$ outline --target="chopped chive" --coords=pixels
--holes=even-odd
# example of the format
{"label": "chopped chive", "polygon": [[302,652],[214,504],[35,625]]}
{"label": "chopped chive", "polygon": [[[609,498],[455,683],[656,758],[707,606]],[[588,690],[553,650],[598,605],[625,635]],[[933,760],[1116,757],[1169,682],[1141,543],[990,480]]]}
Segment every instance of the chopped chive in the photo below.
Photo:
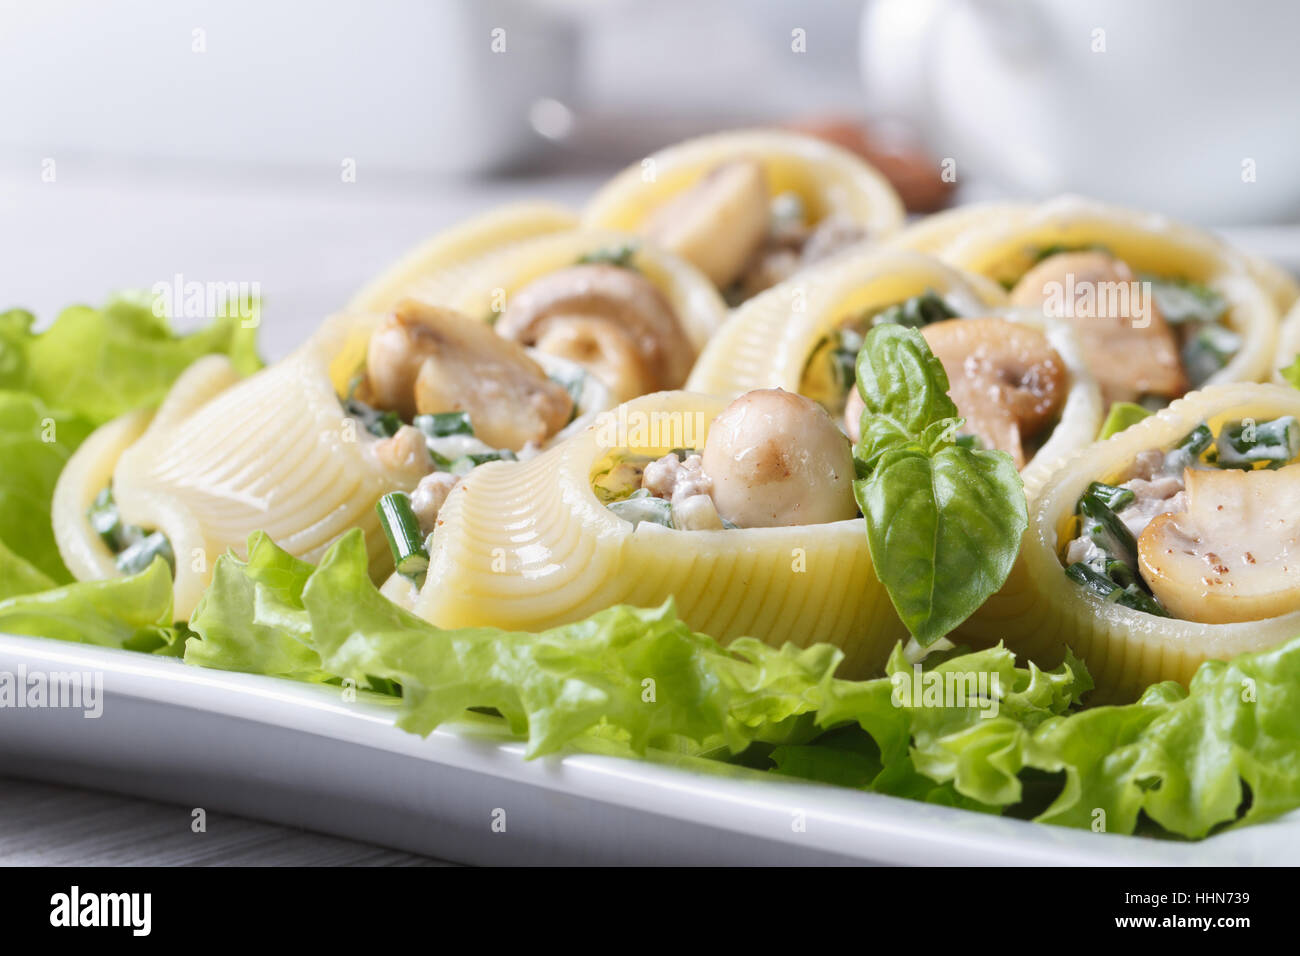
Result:
{"label": "chopped chive", "polygon": [[514,452],[508,449],[501,449],[490,452],[461,455],[451,462],[448,470],[457,475],[464,476],[480,465],[496,461],[516,461],[517,457]]}
{"label": "chopped chive", "polygon": [[1069,578],[1101,597],[1105,598],[1113,592],[1119,589],[1118,585],[1105,575],[1081,562],[1075,562],[1066,567],[1065,572]]}
{"label": "chopped chive", "polygon": [[1218,467],[1249,469],[1260,463],[1276,467],[1292,461],[1300,452],[1300,424],[1294,416],[1283,416],[1273,420],[1259,423],[1245,421],[1227,424],[1222,428],[1216,441]]}
{"label": "chopped chive", "polygon": [[1207,425],[1202,424],[1198,426],[1191,432],[1178,442],[1174,450],[1184,452],[1191,457],[1199,456],[1209,448],[1213,442],[1213,434]]}
{"label": "chopped chive", "polygon": [[343,408],[347,414],[359,420],[368,432],[379,437],[393,437],[402,425],[401,418],[395,412],[378,410],[354,398],[348,398],[343,403]]}
{"label": "chopped chive", "polygon": [[1162,316],[1171,324],[1181,324],[1197,322],[1211,324],[1219,322],[1227,310],[1227,303],[1221,294],[1206,285],[1183,279],[1142,275],[1142,280],[1151,284],[1152,295]]}
{"label": "chopped chive", "polygon": [[1117,512],[1130,503],[1136,498],[1135,493],[1131,490],[1094,481],[1089,486],[1085,493],[1097,497],[1111,510]]}
{"label": "chopped chive", "polygon": [[646,489],[640,489],[627,498],[612,503],[607,506],[611,512],[631,523],[635,527],[644,521],[673,528],[671,502],[650,495]]}
{"label": "chopped chive", "polygon": [[169,540],[163,533],[156,531],[148,534],[127,547],[118,554],[115,561],[117,567],[123,574],[136,574],[146,569],[159,557],[163,558],[174,573],[175,567],[174,553]]}
{"label": "chopped chive", "polygon": [[106,487],[97,495],[87,513],[87,517],[92,528],[110,549],[116,552],[121,550],[120,535],[122,528],[119,513],[110,488]]}
{"label": "chopped chive", "polygon": [[452,435],[473,435],[474,431],[468,413],[463,411],[448,412],[416,415],[411,424],[428,437],[433,438],[446,437]]}
{"label": "chopped chive", "polygon": [[1182,360],[1191,384],[1195,387],[1202,385],[1212,376],[1223,369],[1240,349],[1243,340],[1238,334],[1220,325],[1208,324],[1187,340],[1182,350]]}
{"label": "chopped chive", "polygon": [[913,328],[920,328],[936,322],[957,317],[958,313],[940,296],[932,290],[927,291],[881,311],[872,319],[872,325],[895,324]]}
{"label": "chopped chive", "polygon": [[577,260],[577,264],[600,264],[616,266],[620,268],[635,269],[633,260],[638,250],[636,243],[627,243],[618,245],[596,249],[584,254]]}
{"label": "chopped chive", "polygon": [[1168,611],[1151,595],[1134,583],[1131,583],[1125,587],[1116,591],[1111,599],[1114,603],[1160,617],[1170,617]]}
{"label": "chopped chive", "polygon": [[1085,491],[1078,504],[1079,512],[1084,518],[1083,533],[1112,559],[1124,563],[1132,570],[1138,566],[1136,540],[1130,530],[1109,506],[1097,495]]}
{"label": "chopped chive", "polygon": [[385,495],[378,500],[376,508],[393,556],[396,570],[405,577],[418,581],[428,570],[429,557],[419,525],[408,496],[401,492],[394,492]]}

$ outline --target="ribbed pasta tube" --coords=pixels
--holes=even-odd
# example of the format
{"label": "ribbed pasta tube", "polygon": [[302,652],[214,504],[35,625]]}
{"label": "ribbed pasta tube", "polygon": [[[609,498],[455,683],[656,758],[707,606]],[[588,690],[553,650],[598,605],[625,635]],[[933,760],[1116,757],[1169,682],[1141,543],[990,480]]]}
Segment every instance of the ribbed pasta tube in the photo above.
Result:
{"label": "ribbed pasta tube", "polygon": [[773,129],[754,129],[725,132],[685,141],[660,151],[627,168],[598,191],[583,211],[584,225],[636,232],[654,210],[713,168],[734,158],[753,157],[762,164],[771,193],[795,192],[817,220],[838,211],[865,228],[872,236],[881,237],[898,230],[904,219],[902,202],[884,177],[862,159],[840,147],[803,134]]}
{"label": "ribbed pasta tube", "polygon": [[1227,382],[1267,380],[1272,373],[1278,328],[1278,304],[1288,293],[1272,281],[1260,277],[1272,270],[1267,264],[1255,264],[1206,232],[1182,225],[1160,215],[1129,210],[1073,196],[1064,196],[1037,205],[1030,211],[995,217],[983,225],[961,229],[938,255],[958,267],[1003,282],[1016,282],[1033,264],[1039,250],[1059,246],[1069,248],[1104,247],[1137,272],[1187,279],[1209,286],[1225,297],[1229,308],[1224,324],[1241,337],[1241,345],[1229,361],[1203,383],[1209,385]]}
{"label": "ribbed pasta tube", "polygon": [[658,288],[673,309],[694,349],[698,352],[722,324],[728,314],[725,303],[705,277],[684,260],[649,245],[635,236],[607,230],[569,230],[513,243],[420,280],[407,287],[407,297],[453,309],[471,317],[489,319],[503,313],[514,295],[534,280],[589,259],[626,249],[630,252],[628,263]]}
{"label": "ribbed pasta tube", "polygon": [[[338,399],[364,360],[366,343],[381,316],[345,314],[329,319],[303,346],[280,362],[240,381],[225,357],[210,356],[195,363],[177,381],[155,415],[136,411],[101,428],[72,456],[56,487],[53,505],[55,534],[66,565],[80,579],[119,575],[112,552],[89,525],[86,509],[110,482],[122,522],[165,533],[176,557],[175,611],[187,617],[209,581],[215,559],[230,548],[241,554],[249,534],[262,529],[292,554],[315,561],[340,534],[356,526],[364,531],[374,573],[379,577],[391,570],[392,558],[373,508],[377,499],[391,490],[411,490],[428,469],[424,463],[380,453],[381,442],[346,413]],[[555,438],[583,430],[609,403],[608,391],[589,378],[578,402],[578,418]],[[562,360],[538,354],[535,359],[549,372],[556,372]]]}
{"label": "ribbed pasta tube", "polygon": [[603,505],[592,489],[593,471],[611,453],[623,449],[659,456],[677,447],[702,447],[712,420],[727,405],[727,399],[684,392],[663,392],[633,400],[599,417],[594,425],[529,462],[490,464],[473,471],[448,497],[433,537],[429,573],[415,605],[416,612],[439,626],[491,625],[534,630],[580,619],[615,603],[652,606],[673,595],[684,621],[724,641],[747,634],[774,644],[830,641],[845,650],[844,674],[858,677],[875,671],[905,631],[874,572],[861,518],[811,526],[680,531],[645,522],[634,527]]}
{"label": "ribbed pasta tube", "polygon": [[1154,415],[1104,441],[1088,446],[1064,464],[1031,503],[1029,524],[1018,561],[1004,586],[959,629],[957,639],[982,645],[1002,641],[1046,667],[1059,662],[1067,646],[1084,659],[1097,684],[1093,702],[1130,701],[1154,681],[1173,680],[1186,684],[1202,662],[1266,648],[1300,634],[1300,611],[1264,620],[1213,624],[1160,617],[1101,599],[1066,576],[1060,554],[1079,500],[1092,481],[1113,482],[1121,478],[1140,453],[1152,449],[1168,450],[1204,422],[1215,432],[1226,422],[1249,418],[1262,422],[1282,416],[1300,416],[1300,391],[1272,384],[1234,383],[1193,392]]}
{"label": "ribbed pasta tube", "polygon": [[920,218],[884,241],[890,247],[941,255],[946,248],[969,231],[1008,226],[1034,209],[1032,202],[989,201],[959,206]]}
{"label": "ribbed pasta tube", "polygon": [[784,130],[758,129],[727,132],[685,141],[648,156],[616,176],[597,192],[583,211],[584,226],[640,233],[692,262],[734,301],[746,298],[839,249],[864,240],[878,240],[895,232],[903,223],[904,207],[890,184],[878,171],[849,151],[816,138]]}
{"label": "ribbed pasta tube", "polygon": [[349,304],[349,310],[357,312],[388,312],[401,299],[412,285],[422,279],[516,241],[539,235],[570,229],[577,225],[577,216],[566,207],[547,202],[531,201],[507,205],[449,227],[416,246],[390,267],[363,287]]}
{"label": "ribbed pasta tube", "polygon": [[374,325],[376,319],[347,315],[328,320],[302,347],[282,361],[239,382],[225,358],[209,357],[198,361],[179,378],[151,421],[137,413],[104,426],[75,454],[60,477],[53,504],[56,539],[67,566],[79,579],[118,575],[109,550],[88,525],[86,510],[110,479],[122,521],[166,534],[176,555],[175,610],[179,618],[189,614],[209,581],[215,559],[230,548],[241,552],[250,533],[262,529],[295,555],[316,559],[333,539],[354,525],[364,528],[372,558],[381,570],[389,557],[373,508],[375,500],[388,491],[414,485],[421,473],[390,469],[374,455],[376,441],[343,412],[330,372],[330,361]]}
{"label": "ribbed pasta tube", "polygon": [[777,387],[798,393],[811,355],[825,336],[847,317],[888,306],[929,291],[937,292],[964,317],[992,315],[1041,327],[1065,363],[1071,377],[1069,394],[1053,432],[1021,472],[1031,491],[1065,455],[1096,438],[1103,414],[1100,396],[1084,365],[1069,329],[1063,323],[1046,321],[1042,316],[1017,313],[1005,307],[1005,295],[999,285],[978,275],[964,274],[930,256],[909,250],[849,251],[827,263],[809,269],[741,305],[705,349],[687,382],[689,390],[729,396],[756,388]]}

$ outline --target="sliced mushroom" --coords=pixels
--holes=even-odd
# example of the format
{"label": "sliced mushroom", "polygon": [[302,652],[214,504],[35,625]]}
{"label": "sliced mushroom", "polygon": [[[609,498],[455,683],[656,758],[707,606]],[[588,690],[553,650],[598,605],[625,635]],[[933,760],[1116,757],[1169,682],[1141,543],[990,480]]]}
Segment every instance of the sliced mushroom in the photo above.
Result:
{"label": "sliced mushroom", "polygon": [[740,527],[765,527],[818,524],[851,518],[858,514],[853,492],[854,466],[849,443],[824,408],[805,397],[776,388],[751,391],[736,399],[712,422],[702,455],[703,472],[712,480],[712,497],[720,516]]}
{"label": "sliced mushroom", "polygon": [[716,286],[725,289],[734,283],[759,248],[768,232],[770,213],[768,187],[763,167],[756,160],[744,158],[729,161],[713,168],[691,187],[678,194],[654,213],[645,226],[645,234],[659,245],[683,257],[705,273]]}
{"label": "sliced mushroom", "polygon": [[564,427],[573,415],[573,399],[565,388],[549,378],[518,344],[499,337],[489,326],[450,310],[408,300],[399,303],[393,315],[372,334],[367,358],[366,395],[380,407],[394,410],[403,416],[454,411],[467,411],[478,438],[493,447],[517,450],[530,443],[540,443]]}
{"label": "sliced mushroom", "polygon": [[850,389],[847,400],[843,419],[846,433],[850,441],[855,444],[860,440],[861,430],[861,417],[865,409],[865,404],[855,384]]}
{"label": "sliced mushroom", "polygon": [[1026,464],[1025,445],[1058,417],[1068,392],[1066,366],[1043,332],[1030,326],[994,318],[944,320],[927,326],[921,332],[949,377],[949,394],[965,422],[964,430],[979,437],[986,445],[1008,452],[1020,468]]}
{"label": "sliced mushroom", "polygon": [[1154,301],[1125,262],[1100,251],[1065,252],[1046,258],[1022,277],[1010,294],[1013,306],[1048,307],[1057,302],[1076,328],[1084,361],[1095,377],[1107,402],[1136,401],[1145,394],[1176,398],[1189,388],[1175,335]]}
{"label": "sliced mushroom", "polygon": [[626,331],[604,319],[568,316],[547,323],[534,344],[539,351],[567,359],[580,365],[611,388],[618,403],[661,388],[632,337]]}
{"label": "sliced mushroom", "polygon": [[545,275],[515,293],[495,326],[500,336],[579,362],[604,381],[621,401],[649,392],[681,386],[690,370],[696,354],[670,303],[656,285],[638,272],[609,264],[577,265]]}
{"label": "sliced mushroom", "polygon": [[1277,470],[1186,470],[1186,511],[1156,516],[1137,539],[1142,574],[1157,598],[1176,617],[1190,621],[1221,623],[1262,620],[1300,609],[1300,465],[1289,465]]}

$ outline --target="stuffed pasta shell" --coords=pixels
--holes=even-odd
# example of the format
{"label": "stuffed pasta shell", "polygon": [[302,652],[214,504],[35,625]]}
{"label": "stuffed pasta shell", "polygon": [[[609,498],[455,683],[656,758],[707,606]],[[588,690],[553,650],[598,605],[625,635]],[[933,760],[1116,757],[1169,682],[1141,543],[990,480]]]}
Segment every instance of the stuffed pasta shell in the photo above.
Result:
{"label": "stuffed pasta shell", "polygon": [[1018,565],[1002,589],[959,630],[960,638],[985,643],[1001,640],[1045,666],[1060,661],[1066,647],[1085,660],[1097,683],[1096,702],[1131,699],[1153,682],[1172,679],[1186,684],[1201,662],[1268,648],[1300,631],[1300,391],[1272,384],[1237,383],[1197,391],[1113,437],[1090,446],[1065,465],[1034,500]]}
{"label": "stuffed pasta shell", "polygon": [[775,644],[829,641],[844,649],[847,674],[873,673],[905,630],[875,574],[852,490],[854,468],[849,441],[821,405],[790,392],[764,388],[731,400],[686,392],[664,392],[636,399],[598,417],[587,429],[528,462],[484,466],[462,481],[447,499],[430,542],[430,568],[413,610],[437,625],[451,627],[486,624],[532,630],[577,620],[611,604],[654,605],[672,595],[685,622],[724,640],[747,634]]}
{"label": "stuffed pasta shell", "polygon": [[530,201],[508,205],[451,226],[419,244],[388,269],[365,285],[353,298],[348,307],[350,311],[371,313],[388,312],[405,296],[408,289],[418,281],[513,242],[540,235],[572,229],[577,225],[577,216],[565,207],[550,202]]}
{"label": "stuffed pasta shell", "polygon": [[863,406],[855,387],[855,361],[867,331],[888,322],[921,328],[930,348],[943,363],[967,439],[1010,453],[1031,491],[1063,456],[1094,439],[1102,418],[1101,400],[1069,329],[1059,322],[1007,309],[1003,289],[983,277],[962,273],[928,256],[908,250],[851,252],[772,288],[741,306],[704,351],[687,384],[693,390],[726,395],[757,387],[774,386],[811,397],[839,421],[851,440],[857,441]]}
{"label": "stuffed pasta shell", "polygon": [[1025,210],[997,216],[989,224],[962,230],[941,252],[943,258],[959,267],[992,278],[1007,287],[1011,304],[1065,319],[1076,331],[1082,353],[1107,403],[1126,402],[1157,409],[1193,389],[1224,382],[1264,380],[1270,376],[1278,323],[1275,291],[1260,282],[1249,261],[1210,235],[1153,214],[1135,212],[1074,197],[1062,197]]}
{"label": "stuffed pasta shell", "polygon": [[394,564],[375,505],[387,493],[409,491],[419,519],[430,526],[449,488],[483,462],[536,454],[545,445],[582,428],[611,403],[608,390],[572,362],[528,351],[474,318],[406,299],[388,316],[344,314],[327,321],[299,351],[242,381],[223,357],[204,358],[185,371],[155,414],[136,412],[103,427],[73,455],[59,480],[54,499],[55,534],[66,565],[81,579],[129,574],[161,555],[173,565],[175,612],[188,617],[209,580],[216,557],[230,549],[241,554],[250,533],[264,531],[292,554],[312,561],[352,526],[363,529],[375,576],[386,575]]}
{"label": "stuffed pasta shell", "polygon": [[694,263],[734,303],[748,298],[810,264],[864,239],[878,239],[895,231],[903,223],[903,205],[882,174],[845,149],[800,133],[770,129],[728,132],[683,142],[650,156],[616,176],[591,199],[583,214],[584,225],[635,232]]}
{"label": "stuffed pasta shell", "polygon": [[656,391],[681,387],[700,350],[725,319],[726,306],[706,278],[684,260],[656,248],[631,235],[599,230],[563,232],[519,242],[413,284],[408,290],[410,297],[485,320],[504,338],[585,367],[621,400]]}

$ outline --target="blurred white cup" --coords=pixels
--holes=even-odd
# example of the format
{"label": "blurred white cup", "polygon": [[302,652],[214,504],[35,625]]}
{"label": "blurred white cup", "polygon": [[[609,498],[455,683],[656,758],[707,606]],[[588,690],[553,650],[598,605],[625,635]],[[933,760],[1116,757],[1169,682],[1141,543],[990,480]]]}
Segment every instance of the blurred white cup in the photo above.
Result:
{"label": "blurred white cup", "polygon": [[1217,224],[1297,220],[1300,209],[1300,60],[1294,51],[1300,32],[1300,5],[1262,0],[1099,0],[1086,4],[1046,0],[868,0],[861,24],[861,68],[871,109],[909,120],[936,155],[954,160],[959,182],[969,178],[990,180],[1013,192],[1041,196],[1069,190]]}

